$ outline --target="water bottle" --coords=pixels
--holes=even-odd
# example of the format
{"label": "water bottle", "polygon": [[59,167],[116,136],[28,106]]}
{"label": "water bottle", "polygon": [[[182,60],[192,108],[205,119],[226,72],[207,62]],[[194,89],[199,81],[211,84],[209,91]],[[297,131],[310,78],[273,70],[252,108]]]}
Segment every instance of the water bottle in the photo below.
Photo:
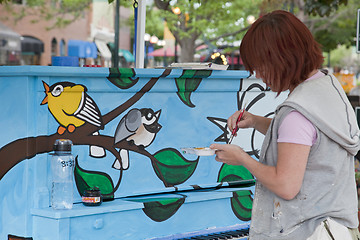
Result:
{"label": "water bottle", "polygon": [[57,139],[54,144],[54,153],[51,159],[52,184],[51,195],[51,207],[54,209],[71,209],[73,205],[73,178],[74,158],[71,152],[72,145],[72,141],[67,139]]}

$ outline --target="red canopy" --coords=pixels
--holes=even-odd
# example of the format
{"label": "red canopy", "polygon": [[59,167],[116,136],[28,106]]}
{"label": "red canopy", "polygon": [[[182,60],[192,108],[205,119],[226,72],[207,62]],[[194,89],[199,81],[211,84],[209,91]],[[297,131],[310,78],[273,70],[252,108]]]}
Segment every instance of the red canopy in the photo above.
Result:
{"label": "red canopy", "polygon": [[[148,53],[148,56],[161,57],[174,57],[175,55],[174,47],[166,46],[168,47],[162,47],[164,48],[157,49],[150,53]],[[177,53],[179,56],[180,52],[180,48],[181,47],[177,46]]]}

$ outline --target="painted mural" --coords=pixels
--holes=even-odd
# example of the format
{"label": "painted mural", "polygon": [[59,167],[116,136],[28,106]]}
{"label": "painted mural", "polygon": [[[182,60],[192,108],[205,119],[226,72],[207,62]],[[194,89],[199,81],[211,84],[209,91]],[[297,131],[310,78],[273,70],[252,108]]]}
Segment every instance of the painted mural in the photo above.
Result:
{"label": "painted mural", "polygon": [[[59,81],[52,83],[42,80],[43,92],[42,101],[38,103],[41,108],[46,108],[57,126],[48,135],[26,136],[7,143],[0,148],[0,180],[18,164],[27,159],[43,154],[51,153],[55,140],[61,138],[71,139],[75,146],[88,147],[88,154],[75,155],[74,179],[79,196],[86,190],[96,187],[100,189],[105,201],[110,201],[119,197],[143,204],[144,217],[156,222],[164,222],[176,214],[184,203],[187,196],[183,191],[197,190],[210,191],[235,186],[249,187],[254,185],[255,179],[248,170],[241,166],[231,166],[223,164],[219,167],[215,176],[211,176],[214,180],[212,184],[191,181],[192,176],[196,175],[202,157],[194,157],[182,153],[174,140],[180,137],[170,135],[158,141],[158,136],[162,134],[163,129],[181,128],[187,118],[193,121],[198,116],[186,117],[196,111],[207,111],[211,106],[212,93],[201,93],[202,98],[208,98],[210,106],[205,109],[198,109],[197,102],[200,95],[196,95],[198,91],[213,73],[211,70],[182,70],[180,75],[171,79],[165,79],[175,70],[165,69],[159,76],[141,80],[136,73],[136,69],[111,69],[107,78],[108,82],[120,91],[126,90],[126,99],[113,99],[110,107],[96,102],[90,85],[75,80]],[[122,194],[126,174],[136,167],[133,161],[140,158],[151,163],[152,175],[162,183],[162,188],[156,183],[152,193],[158,188],[162,191],[174,194],[172,198],[152,197],[150,201],[146,196],[133,198],[130,193]],[[240,78],[237,93],[232,99],[219,99],[225,102],[235,102],[238,110],[247,101],[246,111],[250,111],[263,100],[269,90],[258,82],[244,84],[244,79]],[[158,97],[158,91],[152,91],[156,85],[161,85],[164,80],[173,81],[177,92],[165,94],[176,94],[178,100],[185,108],[192,109],[185,114],[181,113],[176,116],[168,115],[170,100],[165,100],[157,106],[145,99],[147,95]],[[251,221],[252,190],[239,190],[233,192],[229,204],[235,217],[244,222]],[[205,127],[218,134],[214,138],[206,135],[208,145],[212,142],[228,143],[230,134],[226,124],[228,115],[224,115],[219,111],[220,116],[206,115],[202,122],[207,122]],[[246,151],[255,158],[259,157],[260,144],[255,131],[240,134],[234,141],[247,142]],[[199,129],[198,124],[194,123],[195,129],[184,129],[184,131],[195,132]],[[273,111],[262,111],[264,116],[271,116]],[[26,147],[27,151],[17,151]],[[155,142],[157,149],[152,148]],[[170,122],[175,118],[177,122]]]}

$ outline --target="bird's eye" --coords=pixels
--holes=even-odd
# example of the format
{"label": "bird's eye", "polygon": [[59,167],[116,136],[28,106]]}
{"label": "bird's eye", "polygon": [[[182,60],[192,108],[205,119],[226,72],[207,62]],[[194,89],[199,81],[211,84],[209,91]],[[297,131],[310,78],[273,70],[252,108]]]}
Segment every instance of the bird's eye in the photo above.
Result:
{"label": "bird's eye", "polygon": [[55,86],[56,87],[52,90],[51,94],[55,97],[59,96],[63,91],[63,87],[62,85],[59,85]]}
{"label": "bird's eye", "polygon": [[143,121],[142,122],[147,125],[149,125],[155,122],[156,120],[156,118],[153,111],[150,109],[148,109],[148,111],[144,113],[143,117]]}
{"label": "bird's eye", "polygon": [[145,116],[148,121],[150,121],[153,117],[153,115],[150,111],[149,114],[148,112],[146,116]]}

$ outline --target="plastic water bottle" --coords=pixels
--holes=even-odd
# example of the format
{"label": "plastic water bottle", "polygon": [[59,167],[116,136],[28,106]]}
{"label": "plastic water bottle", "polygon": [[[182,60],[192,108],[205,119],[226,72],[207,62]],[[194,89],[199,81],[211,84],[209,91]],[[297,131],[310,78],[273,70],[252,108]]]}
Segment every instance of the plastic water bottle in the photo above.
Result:
{"label": "plastic water bottle", "polygon": [[72,141],[67,139],[59,139],[55,141],[54,148],[55,153],[53,155],[51,161],[52,182],[51,199],[51,207],[54,209],[71,209],[73,205],[73,188],[74,190],[73,182],[73,178],[74,158],[71,152],[72,145]]}

